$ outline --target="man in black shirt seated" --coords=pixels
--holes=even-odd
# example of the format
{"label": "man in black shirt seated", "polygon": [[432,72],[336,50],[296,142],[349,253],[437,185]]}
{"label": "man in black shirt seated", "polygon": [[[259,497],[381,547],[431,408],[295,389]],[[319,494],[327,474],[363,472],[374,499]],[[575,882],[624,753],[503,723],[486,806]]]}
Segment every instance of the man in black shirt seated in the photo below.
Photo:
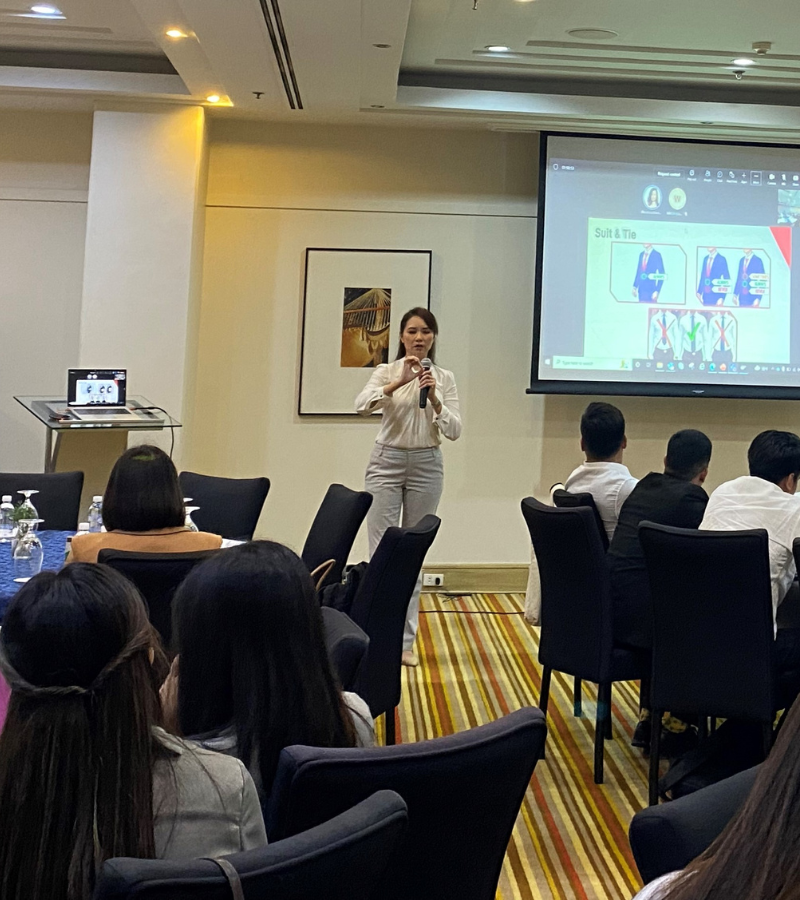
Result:
{"label": "man in black shirt seated", "polygon": [[[649,581],[643,552],[638,537],[638,525],[643,521],[685,528],[699,528],[709,498],[702,486],[707,475],[712,451],[711,440],[700,431],[688,429],[675,433],[668,442],[663,474],[652,472],[639,482],[621,508],[618,522],[608,553],[614,613],[614,642],[649,650],[652,645],[652,630]],[[634,746],[649,745],[649,713],[643,709],[643,715],[634,735]],[[677,737],[687,732],[685,723],[672,717],[665,726],[676,737],[667,740],[664,753],[669,754],[669,743],[686,744]],[[643,697],[643,707],[647,705]]]}

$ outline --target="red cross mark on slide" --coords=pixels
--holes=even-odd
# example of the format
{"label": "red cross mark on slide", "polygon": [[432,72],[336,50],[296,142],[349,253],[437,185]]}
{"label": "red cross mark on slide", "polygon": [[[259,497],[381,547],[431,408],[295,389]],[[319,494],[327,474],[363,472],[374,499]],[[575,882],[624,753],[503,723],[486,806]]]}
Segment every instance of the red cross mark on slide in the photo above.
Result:
{"label": "red cross mark on slide", "polygon": [[663,342],[666,346],[666,348],[672,348],[671,340],[669,339],[665,317],[662,317],[662,319],[657,319],[658,324],[661,330],[661,338],[659,343]]}
{"label": "red cross mark on slide", "polygon": [[719,349],[723,352],[726,348],[726,341],[725,334],[732,320],[722,323],[719,319],[715,319],[714,323],[719,332]]}

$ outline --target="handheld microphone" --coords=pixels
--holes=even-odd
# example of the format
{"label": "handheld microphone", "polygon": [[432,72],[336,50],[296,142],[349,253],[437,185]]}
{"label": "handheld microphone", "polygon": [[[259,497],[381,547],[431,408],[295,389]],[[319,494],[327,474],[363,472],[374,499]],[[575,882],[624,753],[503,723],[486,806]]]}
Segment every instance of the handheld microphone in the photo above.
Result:
{"label": "handheld microphone", "polygon": [[[425,409],[427,404],[429,389],[429,387],[422,387],[420,391],[419,405],[421,409]],[[432,364],[430,359],[426,357],[421,360],[420,363],[424,371],[430,371]]]}

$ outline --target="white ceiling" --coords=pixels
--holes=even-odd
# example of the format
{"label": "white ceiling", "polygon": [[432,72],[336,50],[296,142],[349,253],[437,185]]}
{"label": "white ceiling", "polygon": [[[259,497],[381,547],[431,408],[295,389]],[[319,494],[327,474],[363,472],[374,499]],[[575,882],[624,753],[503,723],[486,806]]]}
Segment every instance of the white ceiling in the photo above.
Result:
{"label": "white ceiling", "polygon": [[[21,0],[0,0],[0,105],[72,106],[137,102],[197,103],[214,93],[224,98],[214,114],[292,121],[451,125],[516,131],[549,128],[712,137],[725,136],[796,142],[800,132],[800,33],[795,0],[765,0],[756,8],[744,0],[673,0],[668,4],[630,0],[411,0],[53,0],[66,18],[53,21],[20,17],[31,5]],[[742,54],[757,60],[740,81],[734,78],[732,60]],[[576,28],[612,31],[605,37],[577,37],[568,33]],[[773,43],[767,56],[754,56],[754,41]],[[164,34],[169,27],[178,27],[189,37],[173,41]],[[507,45],[509,52],[487,53],[489,44]]]}

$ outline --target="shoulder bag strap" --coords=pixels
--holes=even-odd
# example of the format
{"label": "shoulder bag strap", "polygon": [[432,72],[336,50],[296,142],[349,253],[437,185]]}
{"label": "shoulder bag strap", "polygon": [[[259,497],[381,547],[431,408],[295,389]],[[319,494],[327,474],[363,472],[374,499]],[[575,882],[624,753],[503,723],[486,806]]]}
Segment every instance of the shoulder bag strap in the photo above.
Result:
{"label": "shoulder bag strap", "polygon": [[205,857],[216,864],[221,870],[228,882],[233,900],[245,900],[242,886],[239,874],[233,865],[226,858],[213,857]]}

